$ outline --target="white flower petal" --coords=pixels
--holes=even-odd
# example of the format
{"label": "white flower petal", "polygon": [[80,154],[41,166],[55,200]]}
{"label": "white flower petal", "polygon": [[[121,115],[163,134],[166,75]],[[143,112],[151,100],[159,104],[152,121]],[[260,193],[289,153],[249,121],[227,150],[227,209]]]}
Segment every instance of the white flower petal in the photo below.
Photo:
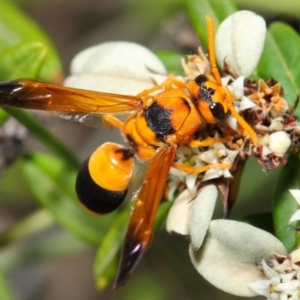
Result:
{"label": "white flower petal", "polygon": [[246,77],[250,76],[257,65],[263,49],[266,32],[266,25],[263,18],[250,11],[239,11],[231,15],[220,24],[216,34],[216,54],[219,65],[223,67],[224,60],[234,72],[238,76],[242,75]]}
{"label": "white flower petal", "polygon": [[230,85],[236,97],[236,98],[240,98],[236,93],[240,94],[238,95],[243,95],[244,93],[244,81],[245,77],[244,76],[240,76],[234,80]]}
{"label": "white flower petal", "polygon": [[200,159],[208,164],[213,164],[217,162],[218,162],[218,158],[216,149],[210,149],[206,151],[200,154],[199,153],[199,157]]}
{"label": "white flower petal", "polygon": [[268,265],[263,259],[262,261],[262,265],[264,273],[265,273],[266,277],[270,279],[274,277],[278,277],[278,279],[280,282],[279,275],[275,270],[268,266]]}
{"label": "white flower petal", "polygon": [[226,122],[233,130],[236,130],[237,128],[237,122],[236,118],[231,115],[226,119],[225,123]]}
{"label": "white flower petal", "polygon": [[248,286],[258,294],[260,294],[258,295],[268,296],[268,294],[269,280],[258,280],[260,281],[251,282]]}
{"label": "white flower petal", "polygon": [[264,231],[250,225],[235,221],[227,220],[213,220],[210,224],[206,237],[202,246],[199,250],[195,251],[191,246],[189,251],[192,262],[195,267],[200,274],[213,285],[227,292],[235,295],[248,297],[258,295],[247,286],[252,282],[265,279],[263,272],[258,269],[257,264],[263,259],[267,259],[271,257],[272,253],[286,254],[286,250],[283,244],[272,235]]}
{"label": "white flower petal", "polygon": [[269,294],[271,295],[267,298],[267,300],[271,299],[269,300],[281,300],[281,295],[279,293],[275,292],[273,293]]}
{"label": "white flower petal", "polygon": [[196,187],[195,184],[197,177],[197,175],[189,174],[187,175],[186,176],[186,183],[187,187],[191,192],[195,191]]}
{"label": "white flower petal", "polygon": [[294,279],[294,277],[296,273],[297,272],[292,272],[290,273],[284,274],[280,274],[280,279],[281,277],[282,282],[288,282],[292,280],[293,277]]}
{"label": "white flower petal", "polygon": [[300,261],[300,248],[298,248],[296,249],[290,253],[291,261],[292,268],[296,271],[299,271],[300,269],[300,265],[299,267]]}
{"label": "white flower petal", "polygon": [[207,171],[206,172],[202,180],[205,181],[216,178],[220,177],[224,174],[224,170],[222,169],[218,169],[212,168],[214,169],[211,169]]}
{"label": "white flower petal", "polygon": [[289,191],[295,199],[300,206],[300,190],[298,189],[290,189]]}
{"label": "white flower petal", "polygon": [[288,300],[288,294],[284,293],[280,293],[280,300]]}
{"label": "white flower petal", "polygon": [[294,292],[299,286],[299,280],[293,280],[291,281],[277,284],[276,289],[276,290],[280,292],[284,292],[290,294]]}
{"label": "white flower petal", "polygon": [[188,227],[189,217],[191,209],[192,204],[193,206],[193,202],[192,200],[194,196],[188,189],[186,189],[176,198],[168,214],[166,222],[166,228],[168,232],[175,232],[182,235],[188,235],[189,232]]}
{"label": "white flower petal", "polygon": [[300,220],[300,210],[297,210],[292,216],[289,221],[289,223]]}
{"label": "white flower petal", "polygon": [[77,55],[73,60],[71,66],[71,75],[65,80],[65,85],[75,87],[100,91],[134,95],[154,85],[152,78],[152,73],[165,74],[166,72],[165,68],[158,58],[150,51],[146,48],[138,44],[127,42],[107,42],[84,50]]}
{"label": "white flower petal", "polygon": [[243,96],[239,106],[239,111],[240,111],[252,108],[256,106],[257,105],[248,98],[249,97]]}
{"label": "white flower petal", "polygon": [[202,244],[211,220],[215,208],[216,200],[217,202],[218,193],[217,189],[215,185],[207,185],[201,189],[194,201],[193,205],[191,209],[189,221],[188,225],[190,238],[191,240],[191,244],[194,249],[199,249]]}

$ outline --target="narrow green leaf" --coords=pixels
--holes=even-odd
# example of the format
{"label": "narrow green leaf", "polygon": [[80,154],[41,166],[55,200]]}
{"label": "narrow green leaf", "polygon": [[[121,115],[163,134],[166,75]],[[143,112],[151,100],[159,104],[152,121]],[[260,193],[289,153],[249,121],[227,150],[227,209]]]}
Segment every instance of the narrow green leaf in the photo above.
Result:
{"label": "narrow green leaf", "polygon": [[[289,26],[283,23],[277,22],[271,24],[268,31],[265,45],[260,62],[257,68],[260,77],[264,79],[268,79],[271,77],[278,81],[283,85],[284,93],[286,99],[290,105],[293,105],[300,90],[300,70],[299,66],[300,60],[300,38],[297,32]],[[299,106],[295,114],[299,117],[300,115],[300,108]]]}
{"label": "narrow green leaf", "polygon": [[216,30],[221,22],[227,17],[237,11],[236,3],[232,0],[218,1],[220,0],[186,0],[184,1],[186,12],[191,23],[200,39],[201,42],[207,49],[208,43],[207,26],[205,16],[210,15],[213,19]]}
{"label": "narrow green leaf", "polygon": [[37,78],[45,60],[47,53],[47,48],[42,43],[38,42],[24,42],[19,44],[0,53],[0,80],[2,81],[11,80],[17,78]]}
{"label": "narrow green leaf", "polygon": [[76,170],[67,166],[64,162],[44,154],[38,153],[34,153],[22,159],[22,166],[29,188],[41,205],[51,212],[58,223],[78,237],[88,242],[98,245],[107,230],[110,226],[117,213],[113,213],[106,216],[98,216],[92,215],[84,210],[79,203],[75,195],[75,182]]}
{"label": "narrow green leaf", "polygon": [[57,155],[65,161],[65,163],[72,167],[78,168],[80,166],[80,162],[74,153],[70,150],[58,139],[39,122],[29,113],[27,111],[19,109],[5,107],[7,108],[2,108],[22,124],[33,134],[46,146],[51,150]]}
{"label": "narrow green leaf", "polygon": [[39,210],[27,216],[19,221],[7,230],[3,232],[1,232],[0,237],[0,247],[6,246],[22,239],[23,239],[48,227],[54,223],[53,217],[45,210]]}
{"label": "narrow green leaf", "polygon": [[15,298],[11,292],[9,288],[5,279],[5,277],[3,273],[1,266],[0,268],[0,299],[3,300],[11,300],[15,299]]}
{"label": "narrow green leaf", "polygon": [[[81,251],[86,251],[91,249],[91,247],[67,231],[63,230],[53,230],[44,235],[40,234],[38,239],[34,239],[34,242],[16,243],[1,249],[0,256],[0,263],[4,271],[8,272],[16,268],[24,266],[28,267],[28,263],[38,263],[61,257],[65,257]],[[38,224],[36,224],[37,228]]]}
{"label": "narrow green leaf", "polygon": [[160,227],[164,222],[165,221],[167,216],[170,209],[173,204],[173,201],[163,201],[160,205],[157,212],[154,223],[154,228],[156,229]]}
{"label": "narrow green leaf", "polygon": [[25,41],[40,42],[44,44],[48,49],[48,54],[42,69],[40,78],[49,81],[56,82],[60,80],[62,75],[62,68],[58,54],[52,42],[35,22],[28,17],[16,6],[10,0],[0,0],[0,49],[2,51]]}
{"label": "narrow green leaf", "polygon": [[127,227],[129,216],[129,210],[125,210],[121,213],[120,213],[113,223],[111,227],[103,239],[98,249],[95,262],[94,263],[94,275],[98,289],[103,290],[112,280],[115,276],[117,271],[118,265],[118,254],[124,239],[126,227]]}
{"label": "narrow green leaf", "polygon": [[290,155],[287,165],[283,168],[278,180],[273,201],[273,216],[275,232],[276,235],[286,247],[288,251],[293,250],[295,246],[297,233],[289,225],[289,220],[293,214],[298,208],[297,203],[288,190],[291,189],[299,189],[300,185],[300,163],[299,159],[297,155]]}
{"label": "narrow green leaf", "polygon": [[2,126],[9,118],[9,114],[5,112],[1,107],[0,110],[0,126]]}
{"label": "narrow green leaf", "polygon": [[155,53],[163,63],[165,66],[168,72],[168,73],[172,73],[176,74],[181,75],[184,73],[183,70],[181,63],[182,58],[186,57],[185,56],[185,54],[178,52],[172,51],[168,51],[158,50],[160,51],[155,51]]}

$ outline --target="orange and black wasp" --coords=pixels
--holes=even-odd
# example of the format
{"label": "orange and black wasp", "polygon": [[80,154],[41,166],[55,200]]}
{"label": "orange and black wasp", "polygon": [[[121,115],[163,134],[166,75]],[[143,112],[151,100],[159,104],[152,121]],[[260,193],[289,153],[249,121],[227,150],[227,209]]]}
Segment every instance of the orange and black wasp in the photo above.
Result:
{"label": "orange and black wasp", "polygon": [[[239,124],[250,137],[255,146],[258,142],[258,138],[255,132],[234,108],[232,95],[226,86],[222,85],[221,78],[216,65],[214,50],[214,26],[211,18],[207,16],[209,39],[209,58],[211,65],[211,75],[203,74],[188,82],[183,81],[171,76],[167,77],[164,83],[142,92],[135,96],[121,95],[76,89],[59,86],[33,81],[13,81],[0,84],[0,105],[42,110],[67,115],[71,117],[77,114],[84,115],[102,115],[105,125],[117,127],[124,136],[129,148],[113,143],[106,143],[100,146],[83,164],[79,171],[76,182],[76,192],[81,203],[91,212],[101,214],[109,213],[117,208],[125,198],[132,175],[135,157],[149,166],[148,170],[135,200],[126,235],[118,273],[115,283],[116,288],[124,284],[126,280],[150,244],[154,219],[165,187],[169,171],[171,167],[193,174],[204,172],[212,168],[230,168],[230,164],[217,164],[196,168],[175,163],[175,152],[178,146],[185,145],[191,147],[206,147],[218,142],[225,142],[232,137],[210,138],[200,140],[195,139],[194,134],[199,131],[202,123],[215,124],[227,118],[230,114],[234,116]],[[123,122],[112,114],[125,112],[135,112]]]}

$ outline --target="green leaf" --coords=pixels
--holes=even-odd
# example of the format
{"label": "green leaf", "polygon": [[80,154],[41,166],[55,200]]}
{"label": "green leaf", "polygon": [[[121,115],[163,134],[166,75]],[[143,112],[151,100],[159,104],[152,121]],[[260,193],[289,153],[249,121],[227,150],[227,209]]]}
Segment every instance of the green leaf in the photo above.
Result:
{"label": "green leaf", "polygon": [[16,119],[22,124],[33,134],[46,146],[62,159],[71,167],[79,168],[80,164],[75,154],[70,150],[58,139],[30,114],[24,110],[9,107],[3,108],[3,109]]}
{"label": "green leaf", "polygon": [[297,233],[289,225],[289,220],[293,214],[298,208],[298,205],[296,201],[292,196],[288,190],[291,189],[299,189],[300,185],[300,163],[298,155],[290,155],[287,165],[283,168],[278,180],[273,201],[273,216],[275,232],[276,235],[286,247],[288,251],[293,250],[295,246]]}
{"label": "green leaf", "polygon": [[2,126],[9,118],[9,114],[7,114],[1,107],[0,110],[0,126]]}
{"label": "green leaf", "polygon": [[207,27],[205,16],[210,15],[214,22],[215,29],[217,29],[220,23],[227,17],[237,11],[236,3],[232,0],[226,0],[222,1],[216,0],[186,0],[184,1],[186,12],[191,23],[200,39],[202,44],[207,48],[208,44],[208,40]]}
{"label": "green leaf", "polygon": [[98,289],[103,290],[112,280],[115,276],[118,268],[118,254],[123,242],[123,240],[129,217],[129,210],[124,210],[115,220],[113,224],[103,239],[97,252],[96,259],[94,265],[94,275]]}
{"label": "green leaf", "polygon": [[3,81],[11,80],[17,78],[37,78],[45,60],[47,53],[47,47],[39,42],[24,42],[14,47],[8,49],[0,53],[0,80]]}
{"label": "green leaf", "polygon": [[0,268],[0,299],[3,300],[11,300],[15,299],[15,298],[11,292],[9,288],[5,279],[5,277],[3,273],[2,268]]}
{"label": "green leaf", "polygon": [[155,51],[155,53],[165,66],[168,72],[168,73],[172,73],[176,74],[181,75],[184,73],[183,70],[181,63],[182,58],[186,57],[185,56],[185,54],[179,52],[173,51],[168,51],[158,50],[160,51]]}
{"label": "green leaf", "polygon": [[[14,243],[8,247],[2,248],[0,255],[0,263],[4,272],[9,272],[14,269],[19,268],[23,266],[28,267],[28,263],[38,263],[56,259],[60,257],[66,257],[81,251],[91,250],[91,247],[67,231],[63,230],[53,230],[44,234],[40,233],[37,239],[28,240],[24,243]],[[38,227],[39,223],[35,225]]]}
{"label": "green leaf", "polygon": [[19,221],[5,231],[1,232],[0,237],[0,247],[6,246],[27,237],[44,229],[54,224],[53,217],[45,210],[39,210],[34,212],[28,216]]}
{"label": "green leaf", "polygon": [[[257,68],[260,77],[264,79],[268,79],[271,77],[278,81],[283,85],[284,93],[286,99],[290,105],[293,105],[300,90],[300,70],[299,66],[300,60],[300,38],[297,32],[289,26],[283,23],[275,22],[269,27],[264,48],[260,62]],[[299,105],[295,115],[300,116],[300,108]]]}
{"label": "green leaf", "polygon": [[[164,222],[166,219],[170,209],[173,204],[173,201],[164,201],[160,203],[155,219],[154,224],[154,228],[156,229],[160,227]],[[175,197],[174,198],[175,200]]]}
{"label": "green leaf", "polygon": [[78,237],[90,243],[99,244],[108,228],[110,227],[112,221],[115,217],[117,213],[113,213],[106,216],[100,216],[92,215],[81,207],[75,195],[75,182],[76,170],[67,166],[64,162],[44,154],[38,153],[34,153],[25,157],[22,161],[22,165],[26,181],[31,191],[43,207],[50,211],[58,223]]}
{"label": "green leaf", "polygon": [[42,68],[40,78],[49,81],[56,82],[60,81],[62,74],[62,68],[58,54],[52,42],[51,41],[37,24],[28,17],[11,2],[13,1],[5,0],[0,0],[0,51],[3,51],[11,47],[26,41],[29,42],[40,42],[48,48],[48,55]]}

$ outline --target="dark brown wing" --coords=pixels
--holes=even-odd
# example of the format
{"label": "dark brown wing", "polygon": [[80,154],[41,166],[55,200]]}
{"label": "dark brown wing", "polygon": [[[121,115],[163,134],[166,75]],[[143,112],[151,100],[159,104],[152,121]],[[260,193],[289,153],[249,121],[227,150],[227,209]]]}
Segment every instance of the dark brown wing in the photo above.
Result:
{"label": "dark brown wing", "polygon": [[0,83],[0,106],[5,106],[32,109],[43,110],[56,113],[85,113],[98,114],[113,113],[130,112],[139,109],[142,105],[141,100],[134,96],[130,96],[99,92],[65,87],[33,81],[11,81],[11,82]]}
{"label": "dark brown wing", "polygon": [[154,219],[161,199],[163,195],[164,190],[171,165],[174,159],[175,151],[175,146],[166,145],[161,148],[151,163],[150,167],[134,205],[126,235],[118,274],[115,283],[114,288],[117,288],[123,285],[134,268],[137,264],[149,245],[151,240]]}

